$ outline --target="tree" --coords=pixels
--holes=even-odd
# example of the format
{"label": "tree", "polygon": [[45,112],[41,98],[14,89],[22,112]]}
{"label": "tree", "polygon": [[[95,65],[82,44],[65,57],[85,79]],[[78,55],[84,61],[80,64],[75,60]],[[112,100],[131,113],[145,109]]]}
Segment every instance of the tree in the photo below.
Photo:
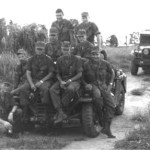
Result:
{"label": "tree", "polygon": [[115,47],[119,46],[118,45],[118,40],[116,36],[117,35],[112,35],[111,34],[110,39],[109,43],[110,41],[110,46]]}

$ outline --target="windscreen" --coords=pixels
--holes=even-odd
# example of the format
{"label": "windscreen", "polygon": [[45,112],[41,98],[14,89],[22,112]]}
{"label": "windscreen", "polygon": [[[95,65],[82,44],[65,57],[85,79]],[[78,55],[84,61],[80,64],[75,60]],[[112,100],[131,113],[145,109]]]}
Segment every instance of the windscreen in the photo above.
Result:
{"label": "windscreen", "polygon": [[140,37],[140,45],[147,46],[145,45],[150,45],[150,35],[148,34],[141,34]]}

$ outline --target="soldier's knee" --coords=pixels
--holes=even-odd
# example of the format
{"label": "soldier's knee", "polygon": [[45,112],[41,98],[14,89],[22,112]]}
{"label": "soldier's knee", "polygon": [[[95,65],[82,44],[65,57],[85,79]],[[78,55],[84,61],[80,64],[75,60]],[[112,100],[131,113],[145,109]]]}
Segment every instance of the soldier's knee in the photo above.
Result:
{"label": "soldier's knee", "polygon": [[73,85],[69,85],[67,89],[69,91],[74,92],[75,91],[75,87]]}

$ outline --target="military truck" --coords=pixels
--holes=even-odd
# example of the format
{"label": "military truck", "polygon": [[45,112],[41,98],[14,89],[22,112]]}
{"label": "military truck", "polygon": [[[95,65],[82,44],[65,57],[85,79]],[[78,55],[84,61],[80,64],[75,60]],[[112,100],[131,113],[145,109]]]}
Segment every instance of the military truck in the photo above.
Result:
{"label": "military truck", "polygon": [[137,49],[134,49],[131,53],[133,56],[133,58],[131,62],[131,74],[133,75],[137,75],[139,68],[140,67],[145,71],[150,70],[150,31],[144,31],[140,33],[139,39],[139,43],[136,48]]}

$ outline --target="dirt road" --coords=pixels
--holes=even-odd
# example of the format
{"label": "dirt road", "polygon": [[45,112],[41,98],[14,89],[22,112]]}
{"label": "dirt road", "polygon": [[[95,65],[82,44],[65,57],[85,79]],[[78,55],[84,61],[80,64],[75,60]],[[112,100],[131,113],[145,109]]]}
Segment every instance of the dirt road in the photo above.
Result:
{"label": "dirt road", "polygon": [[[142,72],[137,76],[131,76],[130,73],[127,74],[128,78],[127,82],[127,86],[126,101],[124,114],[122,116],[118,116],[114,118],[112,126],[112,131],[117,138],[115,139],[108,139],[105,135],[101,134],[96,138],[92,139],[88,138],[89,139],[84,139],[84,141],[76,141],[71,143],[71,144],[64,148],[64,150],[69,149],[67,150],[75,149],[79,149],[98,150],[113,150],[113,149],[115,142],[116,141],[121,139],[125,137],[126,133],[133,128],[135,124],[133,122],[132,123],[130,119],[136,112],[141,111],[145,111],[148,106],[149,101],[150,103],[150,89],[149,85],[150,79],[150,75],[146,75]],[[138,96],[132,95],[131,91],[133,90],[136,89],[143,92],[143,94],[142,96]]]}

